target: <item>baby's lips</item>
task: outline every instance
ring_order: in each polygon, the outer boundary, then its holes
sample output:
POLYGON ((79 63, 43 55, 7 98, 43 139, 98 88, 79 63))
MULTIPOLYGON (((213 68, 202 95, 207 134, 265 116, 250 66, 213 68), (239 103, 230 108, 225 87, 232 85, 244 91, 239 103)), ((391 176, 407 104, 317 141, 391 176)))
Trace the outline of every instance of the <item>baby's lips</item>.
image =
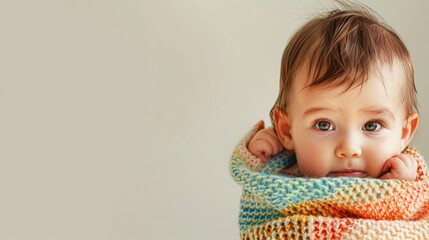
POLYGON ((367 175, 366 173, 361 171, 355 170, 344 170, 342 171, 337 171, 331 172, 330 171, 329 176, 338 177, 366 177, 367 175))

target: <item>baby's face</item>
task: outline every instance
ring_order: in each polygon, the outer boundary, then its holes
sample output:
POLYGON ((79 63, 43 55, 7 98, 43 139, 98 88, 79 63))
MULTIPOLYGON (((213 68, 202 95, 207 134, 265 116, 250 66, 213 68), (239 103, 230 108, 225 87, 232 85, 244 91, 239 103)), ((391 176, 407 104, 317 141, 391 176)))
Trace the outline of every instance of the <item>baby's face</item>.
POLYGON ((344 92, 345 87, 330 88, 322 87, 304 88, 306 74, 298 74, 294 81, 289 108, 287 112, 291 126, 290 132, 299 168, 304 175, 310 177, 340 176, 359 177, 379 177, 383 166, 387 159, 402 152, 408 143, 402 137, 403 128, 406 118, 405 107, 400 101, 402 94, 400 90, 403 85, 404 78, 397 64, 392 67, 386 66, 382 67, 382 74, 384 78, 384 86, 382 80, 375 76, 369 78, 363 86, 350 89, 344 92))

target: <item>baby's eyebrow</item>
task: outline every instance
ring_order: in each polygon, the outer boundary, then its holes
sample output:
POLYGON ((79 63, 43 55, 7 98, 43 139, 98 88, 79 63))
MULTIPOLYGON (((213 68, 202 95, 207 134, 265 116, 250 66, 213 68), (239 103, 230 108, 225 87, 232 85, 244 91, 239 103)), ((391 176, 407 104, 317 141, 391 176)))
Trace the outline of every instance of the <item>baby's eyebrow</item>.
POLYGON ((395 117, 393 113, 388 109, 387 108, 383 108, 381 109, 360 109, 359 112, 361 112, 373 115, 386 115, 392 119, 393 121, 395 118, 395 117))
POLYGON ((312 107, 308 109, 303 113, 303 117, 304 116, 316 113, 316 112, 323 111, 338 112, 342 112, 342 110, 341 109, 337 109, 322 107, 312 107))
MULTIPOLYGON (((388 109, 387 108, 375 109, 369 109, 365 108, 363 109, 359 109, 358 112, 359 112, 371 115, 385 115, 393 120, 395 119, 395 117, 393 113, 388 109)), ((338 112, 342 112, 342 109, 336 109, 324 107, 312 107, 308 109, 303 113, 303 116, 310 115, 321 111, 338 112)))

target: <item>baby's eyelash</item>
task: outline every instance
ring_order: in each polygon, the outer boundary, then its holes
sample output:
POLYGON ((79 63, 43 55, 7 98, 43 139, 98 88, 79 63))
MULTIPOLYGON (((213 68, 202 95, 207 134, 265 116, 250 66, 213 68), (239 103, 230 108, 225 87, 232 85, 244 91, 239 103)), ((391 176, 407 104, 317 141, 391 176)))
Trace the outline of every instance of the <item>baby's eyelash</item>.
MULTIPOLYGON (((335 126, 331 121, 324 119, 319 119, 315 121, 314 121, 312 125, 313 129, 317 130, 318 131, 323 131, 323 132, 327 131, 331 131, 335 130, 335 126), (321 122, 329 124, 328 129, 321 129, 319 125, 321 123, 323 123, 321 122)), ((326 126, 327 125, 323 126, 326 127, 326 126)))
POLYGON ((383 120, 379 119, 373 119, 375 120, 371 120, 367 122, 375 122, 381 124, 382 127, 386 127, 387 126, 385 122, 383 120))
POLYGON ((380 119, 373 119, 375 120, 370 120, 365 123, 362 127, 362 130, 369 133, 375 133, 381 131, 381 130, 386 128, 386 126, 385 122, 380 119))

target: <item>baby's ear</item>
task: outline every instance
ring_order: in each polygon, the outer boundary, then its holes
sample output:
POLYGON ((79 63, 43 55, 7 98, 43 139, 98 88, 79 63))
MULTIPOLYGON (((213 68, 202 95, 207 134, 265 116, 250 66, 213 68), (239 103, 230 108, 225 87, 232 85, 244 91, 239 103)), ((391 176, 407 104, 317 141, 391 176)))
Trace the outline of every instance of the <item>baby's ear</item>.
POLYGON ((407 118, 406 120, 405 118, 404 124, 402 129, 401 146, 402 149, 405 149, 408 145, 412 139, 417 128, 418 128, 419 122, 419 114, 416 112, 412 112, 414 113, 409 114, 407 118))
POLYGON ((279 139, 284 147, 289 150, 293 150, 294 149, 294 145, 291 133, 291 123, 287 114, 283 112, 280 108, 276 107, 273 110, 274 119, 275 127, 279 139))

